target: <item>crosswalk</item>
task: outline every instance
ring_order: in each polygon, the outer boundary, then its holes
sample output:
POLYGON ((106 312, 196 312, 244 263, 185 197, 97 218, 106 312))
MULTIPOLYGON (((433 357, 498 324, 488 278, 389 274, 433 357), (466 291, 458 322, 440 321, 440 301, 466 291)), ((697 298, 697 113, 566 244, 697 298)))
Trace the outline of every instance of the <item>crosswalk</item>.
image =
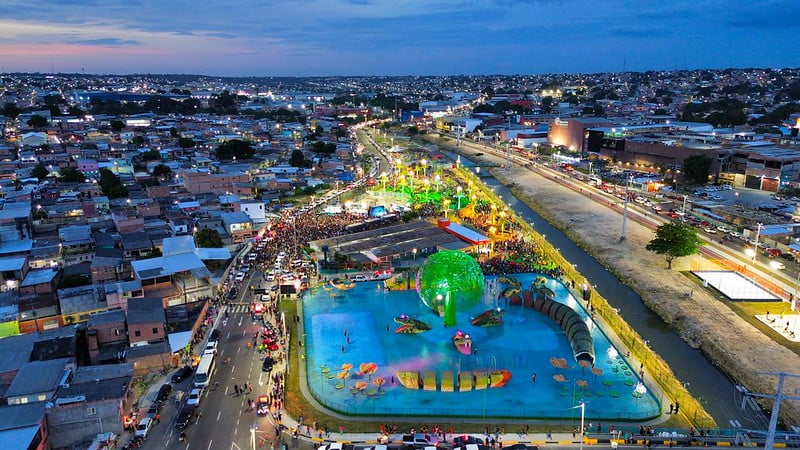
POLYGON ((249 304, 239 303, 235 303, 228 305, 227 310, 230 314, 245 313, 251 313, 251 309, 249 304))

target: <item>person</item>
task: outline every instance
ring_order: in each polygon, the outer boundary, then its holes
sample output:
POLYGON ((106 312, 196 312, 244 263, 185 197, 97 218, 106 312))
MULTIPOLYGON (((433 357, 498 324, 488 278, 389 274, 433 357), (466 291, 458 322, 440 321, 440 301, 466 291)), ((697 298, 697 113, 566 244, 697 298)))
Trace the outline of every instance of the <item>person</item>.
POLYGON ((179 439, 181 442, 186 441, 187 437, 186 433, 185 431, 181 431, 179 438, 179 439))
POLYGON ((533 373, 532 376, 532 380, 535 384, 537 376, 536 373, 533 373))

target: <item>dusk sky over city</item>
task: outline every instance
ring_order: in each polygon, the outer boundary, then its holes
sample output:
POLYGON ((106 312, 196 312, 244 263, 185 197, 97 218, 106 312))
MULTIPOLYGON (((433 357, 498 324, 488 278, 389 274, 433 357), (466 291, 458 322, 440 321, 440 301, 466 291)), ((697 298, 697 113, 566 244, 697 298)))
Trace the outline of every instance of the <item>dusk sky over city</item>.
POLYGON ((792 39, 800 30, 800 2, 793 0, 750 1, 728 0, 677 0, 666 2, 613 0, 590 2, 575 0, 392 0, 312 0, 303 2, 278 0, 207 1, 91 0, 41 0, 33 11, 26 0, 5 0, 0 6, 0 65, 7 71, 114 73, 188 73, 218 75, 368 75, 587 72, 660 69, 741 67, 790 67, 800 65, 800 56, 792 39))

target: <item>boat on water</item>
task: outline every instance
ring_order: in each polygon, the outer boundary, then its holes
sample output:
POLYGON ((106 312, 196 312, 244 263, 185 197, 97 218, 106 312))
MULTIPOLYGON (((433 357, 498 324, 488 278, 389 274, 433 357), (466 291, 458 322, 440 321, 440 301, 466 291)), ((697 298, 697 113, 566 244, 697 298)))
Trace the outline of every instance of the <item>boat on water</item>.
POLYGON ((470 355, 472 352, 472 340, 470 336, 459 329, 453 336, 452 339, 454 345, 459 352, 466 355, 470 355))
POLYGON ((418 319, 404 314, 400 316, 395 317, 394 321, 401 325, 395 329, 395 333, 404 334, 418 334, 427 331, 431 329, 430 325, 418 319))

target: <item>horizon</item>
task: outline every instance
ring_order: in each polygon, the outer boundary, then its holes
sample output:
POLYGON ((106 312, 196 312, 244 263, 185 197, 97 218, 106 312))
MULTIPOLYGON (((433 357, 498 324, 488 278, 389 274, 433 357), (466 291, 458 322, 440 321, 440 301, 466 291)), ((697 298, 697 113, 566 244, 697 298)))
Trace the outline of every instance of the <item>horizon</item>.
POLYGON ((789 0, 765 0, 756 4, 742 0, 709 0, 700 5, 690 0, 675 0, 669 3, 639 2, 632 0, 603 0, 586 9, 580 0, 456 0, 383 2, 378 0, 316 0, 299 6, 292 1, 276 0, 268 4, 255 0, 246 0, 233 7, 218 0, 212 0, 198 7, 187 1, 157 2, 142 0, 134 6, 120 0, 43 0, 33 20, 24 0, 7 0, 0 8, 4 35, 0 40, 0 64, 4 73, 64 73, 108 75, 141 74, 205 74, 209 77, 284 77, 447 76, 581 74, 766 67, 785 68, 800 66, 800 57, 788 36, 800 29, 800 2, 789 0))

